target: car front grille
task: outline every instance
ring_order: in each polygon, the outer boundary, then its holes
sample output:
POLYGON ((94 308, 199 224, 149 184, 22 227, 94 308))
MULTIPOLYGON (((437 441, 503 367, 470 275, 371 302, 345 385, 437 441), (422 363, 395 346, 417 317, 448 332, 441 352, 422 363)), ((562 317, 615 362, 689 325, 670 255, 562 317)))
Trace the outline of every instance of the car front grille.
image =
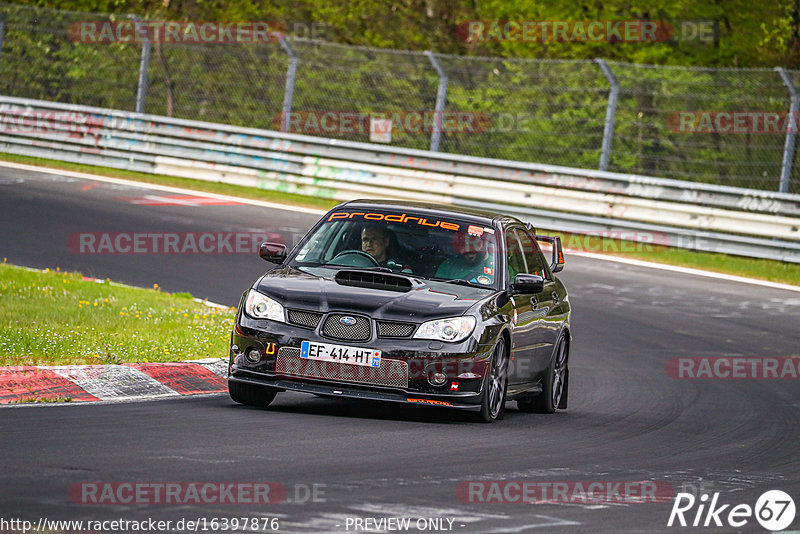
POLYGON ((370 320, 366 317, 337 313, 331 313, 326 317, 322 330, 322 334, 328 337, 345 340, 363 341, 368 340, 371 336, 370 320), (349 317, 355 319, 354 324, 347 324, 340 322, 343 317, 349 317))
POLYGON ((322 313, 300 310, 288 309, 288 321, 293 324, 310 328, 316 328, 322 316, 322 313))
POLYGON ((409 337, 415 328, 414 324, 409 323, 389 322, 379 321, 377 324, 377 332, 379 337, 402 338, 409 337))
POLYGON ((371 367, 301 358, 299 348, 291 347, 283 347, 279 349, 275 367, 275 375, 293 378, 305 378, 327 380, 339 382, 402 388, 408 388, 408 365, 405 361, 381 358, 380 367, 371 367))

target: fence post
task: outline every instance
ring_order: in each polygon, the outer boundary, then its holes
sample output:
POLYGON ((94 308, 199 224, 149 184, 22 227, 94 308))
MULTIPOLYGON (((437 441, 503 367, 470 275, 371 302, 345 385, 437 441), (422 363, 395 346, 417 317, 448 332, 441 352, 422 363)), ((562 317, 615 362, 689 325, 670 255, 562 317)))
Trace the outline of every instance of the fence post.
POLYGON ((434 122, 431 137, 430 151, 438 151, 439 148, 443 123, 443 115, 446 101, 448 81, 448 77, 436 58, 434 54, 430 51, 425 51, 424 54, 426 55, 439 76, 439 81, 435 105, 434 116, 434 122))
POLYGON ((281 47, 286 51, 290 59, 286 80, 281 122, 281 132, 288 132, 289 120, 293 102, 293 95, 295 87, 295 82, 298 58, 295 52, 289 44, 287 39, 284 35, 280 40, 281 47))
POLYGON ((599 65, 611 87, 610 89, 606 114, 603 137, 601 155, 599 169, 605 171, 608 169, 614 129, 618 95, 620 86, 616 78, 605 60, 598 58, 593 60, 599 65))
POLYGON ((5 31, 6 25, 6 20, 5 15, 4 13, 0 13, 0 58, 2 58, 2 49, 3 39, 5 31))
POLYGON ((140 31, 140 26, 141 20, 135 15, 129 15, 129 18, 134 21, 135 29, 137 35, 145 35, 142 45, 142 50, 140 62, 135 111, 138 113, 145 113, 145 102, 147 87, 151 46, 148 32, 144 32, 140 31))
POLYGON ((794 150, 796 135, 798 128, 798 111, 800 108, 800 95, 797 89, 792 82, 787 72, 781 66, 774 69, 778 72, 789 91, 791 97, 790 104, 789 119, 787 122, 787 128, 783 156, 779 189, 779 192, 788 193, 794 155, 794 150))

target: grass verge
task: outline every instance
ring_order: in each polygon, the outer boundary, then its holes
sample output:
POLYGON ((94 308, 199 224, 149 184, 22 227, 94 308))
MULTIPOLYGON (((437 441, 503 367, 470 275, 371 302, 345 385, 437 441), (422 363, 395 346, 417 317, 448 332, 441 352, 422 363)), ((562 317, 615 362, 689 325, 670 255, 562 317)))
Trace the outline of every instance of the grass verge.
MULTIPOLYGON (((788 284, 800 285, 800 264, 743 257, 711 252, 699 252, 644 243, 555 232, 546 232, 551 235, 561 235, 566 248, 692 268, 700 269, 788 284)), ((165 185, 292 205, 309 207, 328 210, 339 202, 332 200, 211 182, 80 164, 10 154, 0 153, 0 160, 60 169, 97 174, 156 184, 165 185)))
POLYGON ((83 279, 81 274, 56 271, 35 271, 2 263, 0 267, 0 366, 36 365, 115 364, 134 362, 161 362, 226 356, 235 313, 233 309, 211 307, 195 300, 189 293, 177 294, 162 293, 155 285, 153 289, 136 288, 106 281, 102 283, 83 279))
POLYGON ((23 398, 9 402, 12 404, 42 403, 53 403, 72 402, 74 398, 65 396, 47 397, 42 397, 36 394, 32 394, 32 396, 23 398))

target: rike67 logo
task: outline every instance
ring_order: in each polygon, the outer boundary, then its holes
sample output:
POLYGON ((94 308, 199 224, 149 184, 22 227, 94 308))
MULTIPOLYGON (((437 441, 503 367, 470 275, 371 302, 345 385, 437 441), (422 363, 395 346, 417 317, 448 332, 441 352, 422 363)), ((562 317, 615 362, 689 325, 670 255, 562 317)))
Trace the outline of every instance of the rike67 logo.
POLYGON ((770 490, 762 494, 757 500, 753 508, 748 504, 723 504, 719 503, 720 492, 715 492, 709 501, 709 494, 702 494, 698 499, 690 493, 678 493, 675 498, 667 526, 720 527, 725 526, 740 528, 747 524, 754 517, 763 528, 772 531, 778 531, 786 529, 794 521, 796 510, 794 501, 787 493, 780 490, 770 490))

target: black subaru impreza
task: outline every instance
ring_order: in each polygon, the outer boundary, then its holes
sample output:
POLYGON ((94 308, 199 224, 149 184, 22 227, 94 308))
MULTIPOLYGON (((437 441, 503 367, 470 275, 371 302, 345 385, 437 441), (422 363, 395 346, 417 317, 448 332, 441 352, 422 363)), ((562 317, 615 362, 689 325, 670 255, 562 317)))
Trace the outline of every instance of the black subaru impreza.
POLYGON ((534 229, 513 217, 450 206, 362 199, 341 204, 326 214, 287 255, 284 244, 262 243, 259 256, 275 265, 242 295, 232 336, 228 377, 230 397, 238 403, 267 407, 278 392, 289 390, 329 397, 356 398, 473 410, 481 421, 490 422, 503 417, 506 401, 516 401, 520 411, 546 413, 566 408, 569 387, 570 305, 565 287, 555 275, 564 265, 560 239, 536 235, 534 229), (549 243, 551 261, 547 261, 538 241, 549 243))

